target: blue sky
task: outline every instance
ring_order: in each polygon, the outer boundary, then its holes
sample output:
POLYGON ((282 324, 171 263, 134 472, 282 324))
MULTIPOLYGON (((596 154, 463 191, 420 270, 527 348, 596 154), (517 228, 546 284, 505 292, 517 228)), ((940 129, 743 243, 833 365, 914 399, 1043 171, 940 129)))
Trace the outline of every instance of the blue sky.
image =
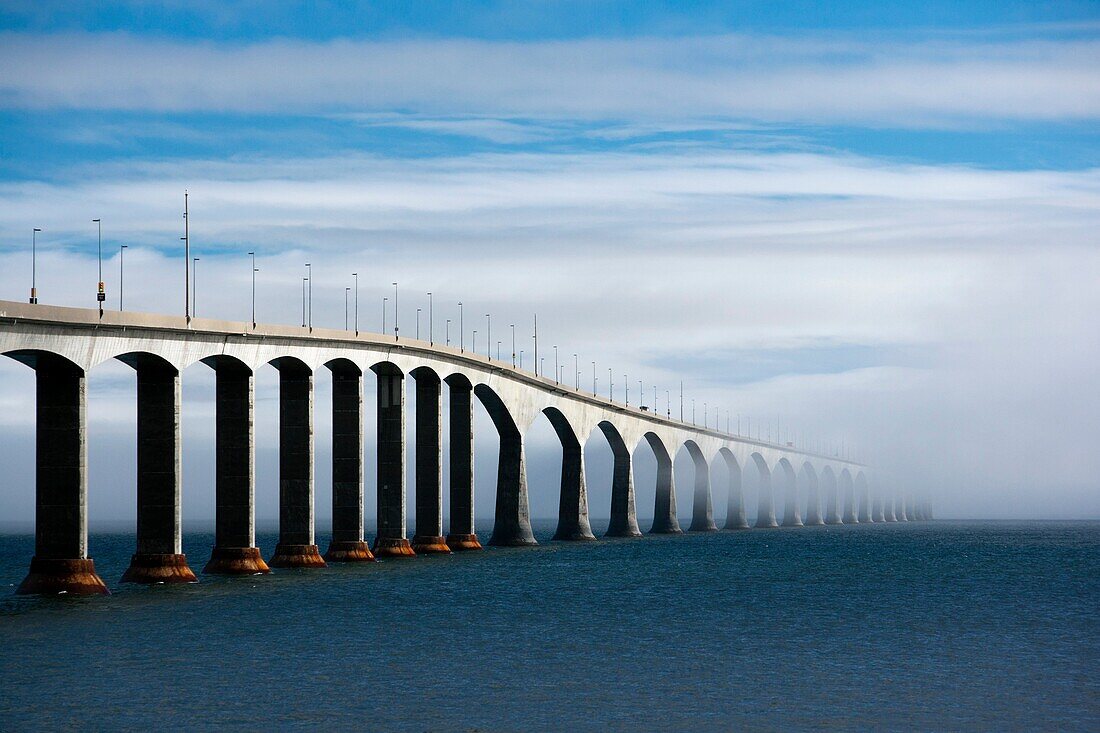
MULTIPOLYGON (((135 310, 178 310, 182 193, 190 190, 193 243, 203 262, 201 302, 205 315, 245 318, 249 250, 259 255, 258 305, 262 320, 295 323, 303 262, 314 262, 316 312, 323 325, 342 325, 344 286, 360 271, 364 318, 376 322, 390 281, 402 281, 403 324, 432 289, 441 324, 460 299, 522 330, 537 311, 543 335, 590 360, 661 386, 685 381, 689 396, 769 424, 775 417, 823 441, 859 445, 917 484, 942 487, 960 512, 987 510, 1007 484, 1035 508, 1050 505, 1027 493, 1029 456, 1041 448, 1061 467, 1051 479, 1067 502, 1086 493, 1100 467, 1084 437, 1098 434, 1096 381, 1100 200, 1100 10, 1095 2, 645 3, 69 3, 8 1, 0 9, 0 299, 25 299, 29 276, 29 232, 40 226, 39 286, 44 302, 92 306, 95 242, 91 219, 103 218, 108 297, 115 299, 119 246, 127 244, 127 301, 135 310)), ((17 366, 2 365, 0 404, 11 415, 28 409, 17 366)), ((106 416, 100 434, 129 430, 125 410, 106 416)))

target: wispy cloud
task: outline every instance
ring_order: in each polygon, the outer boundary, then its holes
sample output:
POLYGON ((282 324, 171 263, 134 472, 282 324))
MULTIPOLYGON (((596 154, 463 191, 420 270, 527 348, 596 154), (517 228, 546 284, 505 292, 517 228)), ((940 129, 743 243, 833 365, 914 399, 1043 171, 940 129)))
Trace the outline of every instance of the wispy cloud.
POLYGON ((906 126, 945 125, 980 119, 1088 120, 1100 116, 1100 43, 1090 37, 1059 40, 899 40, 875 44, 851 37, 778 37, 734 35, 689 38, 507 42, 465 40, 337 41, 317 42, 274 40, 245 44, 146 39, 123 34, 72 34, 37 36, 9 33, 0 35, 0 103, 7 108, 66 108, 170 111, 209 110, 245 112, 364 113, 407 111, 431 115, 482 115, 495 118, 568 119, 661 119, 714 116, 763 121, 849 121, 906 126))

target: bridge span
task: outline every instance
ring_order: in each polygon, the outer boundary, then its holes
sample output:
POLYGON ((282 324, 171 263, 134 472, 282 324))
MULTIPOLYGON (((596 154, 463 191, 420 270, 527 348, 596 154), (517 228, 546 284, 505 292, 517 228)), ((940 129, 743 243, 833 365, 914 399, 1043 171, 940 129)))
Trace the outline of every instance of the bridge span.
POLYGON ((594 540, 589 518, 583 447, 595 429, 605 435, 614 456, 609 537, 641 536, 635 509, 632 454, 644 439, 657 461, 653 533, 679 533, 672 459, 685 446, 695 466, 691 531, 716 531, 708 466, 713 459, 726 462, 729 479, 725 529, 749 528, 741 490, 742 468, 753 462, 761 481, 754 527, 778 527, 770 480, 778 473, 787 485, 782 525, 908 521, 932 518, 929 504, 872 486, 869 468, 856 462, 733 435, 628 406, 460 348, 382 334, 59 307, 0 301, 0 353, 36 370, 36 551, 18 593, 107 593, 87 551, 86 374, 97 365, 114 358, 135 369, 137 381, 137 535, 135 551, 123 582, 192 582, 197 579, 181 549, 181 372, 199 361, 215 372, 215 543, 204 573, 261 574, 273 567, 301 567, 481 548, 474 522, 474 398, 484 405, 500 440, 491 545, 532 545, 523 437, 541 412, 548 417, 563 448, 557 540, 594 540), (279 372, 279 543, 266 562, 254 542, 254 373, 268 363, 279 372), (332 540, 323 557, 314 540, 313 379, 326 369, 332 377, 332 540), (366 374, 375 374, 377 409, 377 532, 372 546, 364 540, 363 389, 366 374), (416 393, 414 537, 406 535, 406 379, 412 377, 416 393), (449 528, 443 528, 442 385, 449 401, 449 528), (807 477, 806 517, 796 491, 799 472, 807 477))

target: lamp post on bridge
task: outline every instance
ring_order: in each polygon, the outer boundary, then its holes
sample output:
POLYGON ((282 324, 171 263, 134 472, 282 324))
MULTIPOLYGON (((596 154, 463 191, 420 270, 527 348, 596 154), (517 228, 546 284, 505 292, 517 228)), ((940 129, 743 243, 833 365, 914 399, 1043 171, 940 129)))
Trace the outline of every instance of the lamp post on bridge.
POLYGON ((608 385, 609 389, 608 398, 609 396, 609 401, 614 402, 613 385, 613 372, 611 368, 608 368, 609 376, 608 385))
POLYGON ((345 331, 349 331, 349 298, 351 290, 350 286, 345 287, 345 331))
POLYGON ((395 307, 394 328, 395 340, 399 340, 399 319, 398 296, 398 283, 393 281, 392 285, 394 288, 394 297, 395 307))
POLYGON ((354 285, 354 332, 357 337, 358 335, 358 273, 353 271, 354 285))
POLYGON ((102 226, 101 219, 97 218, 91 221, 97 224, 98 234, 98 284, 96 297, 100 316, 102 317, 103 311, 103 304, 106 298, 102 269, 102 226))
POLYGON ((415 336, 416 340, 419 340, 419 320, 422 309, 417 307, 416 311, 415 324, 415 336))
POLYGON ((450 336, 449 331, 450 329, 451 319, 446 319, 445 332, 445 345, 449 347, 450 343, 450 336))
POLYGON ((558 345, 553 345, 554 352, 555 374, 555 384, 559 383, 559 377, 560 373, 558 363, 559 365, 558 352, 558 345))
POLYGON ((123 312, 123 294, 124 272, 124 251, 129 247, 123 243, 120 247, 120 270, 119 293, 119 311, 123 312))
POLYGON ((578 354, 574 352, 575 370, 575 390, 579 392, 579 365, 578 354))
POLYGON ((309 331, 312 332, 312 276, 311 263, 306 263, 307 273, 307 317, 306 321, 309 331))
POLYGON ((247 253, 251 259, 251 305, 252 325, 255 330, 256 324, 255 296, 256 292, 256 274, 258 270, 255 266, 255 251, 251 251, 247 253))
POLYGON ((491 329, 491 315, 487 313, 486 315, 487 323, 487 335, 486 340, 487 352, 487 356, 491 360, 492 356, 491 352, 492 348, 491 329))
POLYGON ((515 336, 515 323, 510 324, 512 350, 512 367, 515 368, 516 366, 516 359, 515 336))
POLYGON ((36 234, 43 230, 40 228, 32 228, 32 281, 29 300, 29 304, 37 304, 38 302, 36 287, 36 234))
POLYGON ((192 315, 197 318, 197 263, 201 259, 197 257, 192 258, 192 285, 193 289, 192 296, 192 315))
POLYGON ((384 336, 386 332, 386 323, 387 311, 388 297, 383 296, 382 301, 382 327, 381 332, 384 336))
POLYGON ((427 291, 427 295, 429 304, 429 341, 430 345, 434 345, 434 321, 433 306, 432 293, 427 291))
POLYGON ((477 353, 476 348, 476 340, 477 330, 473 328, 472 335, 472 353, 477 353))
POLYGON ((463 303, 459 301, 458 305, 460 317, 460 352, 464 352, 464 331, 463 308, 463 303))
POLYGON ((629 382, 628 378, 626 374, 624 374, 624 404, 629 407, 629 382))
POLYGON ((592 360, 593 376, 593 396, 597 395, 597 383, 596 366, 596 362, 592 360))

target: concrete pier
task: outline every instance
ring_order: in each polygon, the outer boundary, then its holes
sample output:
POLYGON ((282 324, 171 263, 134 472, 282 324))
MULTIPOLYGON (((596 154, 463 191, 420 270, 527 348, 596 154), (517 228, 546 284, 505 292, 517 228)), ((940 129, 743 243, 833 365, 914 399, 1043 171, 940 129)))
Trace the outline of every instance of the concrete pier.
POLYGON ((677 516, 676 499, 672 458, 658 439, 647 433, 646 437, 653 448, 657 463, 654 517, 650 533, 655 534, 678 534, 682 533, 677 516))
POLYGON ((872 521, 881 523, 886 521, 883 497, 881 493, 876 491, 873 496, 872 509, 872 521))
POLYGON ((895 512, 895 496, 890 492, 889 494, 884 494, 883 500, 884 514, 884 521, 892 523, 897 522, 897 518, 895 512))
POLYGON ((785 501, 783 527, 799 527, 803 526, 799 503, 798 484, 797 477, 793 469, 786 461, 781 461, 776 472, 783 475, 785 482, 785 501))
POLYGON ((443 534, 442 501, 442 404, 441 381, 436 373, 429 369, 419 369, 412 372, 416 388, 415 437, 415 519, 416 523, 412 546, 416 554, 451 553, 443 534))
POLYGON ((906 498, 902 493, 897 493, 895 500, 895 513, 896 517, 899 522, 906 522, 910 521, 906 506, 906 498))
POLYGON ((758 512, 755 527, 760 528, 773 528, 778 527, 775 514, 772 492, 772 484, 770 472, 765 468, 761 467, 759 474, 758 489, 758 512))
POLYGON ((845 524, 858 524, 858 519, 855 494, 852 479, 846 471, 841 473, 838 483, 839 494, 843 497, 844 507, 842 521, 845 524))
POLYGON ((474 516, 474 470, 473 389, 469 380, 461 375, 453 375, 447 379, 450 400, 449 423, 449 454, 450 508, 449 531, 445 541, 452 551, 478 550, 482 547, 476 534, 474 516))
POLYGON ((583 447, 565 417, 558 410, 547 410, 546 413, 562 445, 562 456, 558 523, 553 539, 559 541, 589 541, 596 540, 590 525, 585 477, 583 447))
POLYGON ((137 355, 121 359, 136 370, 137 380, 137 536, 136 551, 127 570, 122 577, 122 582, 147 583, 167 583, 196 582, 196 577, 182 552, 181 509, 181 447, 180 424, 181 390, 179 372, 163 359, 149 355, 137 355))
POLYGON ((834 473, 830 470, 825 470, 821 476, 821 482, 822 490, 826 498, 827 507, 826 512, 825 523, 829 525, 838 525, 843 523, 841 519, 840 510, 840 501, 838 489, 838 482, 834 473))
POLYGON ((611 446, 614 461, 613 466, 610 519, 606 537, 638 537, 642 534, 637 522, 636 505, 632 466, 632 455, 622 438, 610 423, 603 422, 600 426, 611 446))
POLYGON ((727 514, 725 529, 748 529, 750 526, 747 520, 742 487, 742 472, 740 467, 732 457, 723 453, 728 466, 729 476, 727 514))
POLYGON ((492 389, 484 385, 478 385, 474 391, 484 405, 498 432, 500 442, 498 461, 494 525, 489 544, 497 546, 529 546, 537 544, 531 528, 523 435, 501 400, 492 389))
POLYGON ((236 359, 218 356, 209 358, 206 363, 214 368, 216 377, 215 397, 216 427, 215 471, 216 519, 215 546, 203 572, 211 574, 244 575, 267 573, 269 569, 255 544, 254 505, 254 378, 251 370, 236 359))
POLYGON ((36 478, 35 551, 28 574, 17 589, 16 593, 50 595, 62 593, 77 595, 108 594, 108 589, 96 572, 93 560, 87 556, 87 456, 86 433, 86 384, 84 371, 65 359, 49 354, 28 353, 13 356, 34 368, 36 376, 36 478))
POLYGON ((377 557, 402 557, 415 555, 406 534, 406 465, 404 376, 393 364, 383 363, 372 367, 377 376, 377 530, 373 551, 377 557))
POLYGON ((804 467, 802 472, 807 478, 807 509, 805 521, 806 526, 816 526, 825 524, 822 514, 821 509, 819 477, 807 467, 804 467))
POLYGON ((692 514, 692 520, 688 531, 697 532, 713 532, 718 530, 713 517, 713 509, 710 483, 709 464, 697 446, 693 443, 688 443, 688 451, 693 463, 694 475, 694 484, 692 514))
POLYGON ((315 542, 314 491, 313 390, 313 375, 309 368, 297 359, 285 358, 274 361, 274 365, 279 371, 280 385, 279 438, 280 442, 279 459, 280 533, 275 552, 268 564, 272 567, 295 568, 325 567, 325 563, 315 542))
POLYGON ((332 538, 324 557, 327 562, 369 562, 375 559, 368 544, 364 540, 364 526, 362 382, 362 373, 352 362, 337 360, 328 365, 333 378, 332 399, 332 538))

